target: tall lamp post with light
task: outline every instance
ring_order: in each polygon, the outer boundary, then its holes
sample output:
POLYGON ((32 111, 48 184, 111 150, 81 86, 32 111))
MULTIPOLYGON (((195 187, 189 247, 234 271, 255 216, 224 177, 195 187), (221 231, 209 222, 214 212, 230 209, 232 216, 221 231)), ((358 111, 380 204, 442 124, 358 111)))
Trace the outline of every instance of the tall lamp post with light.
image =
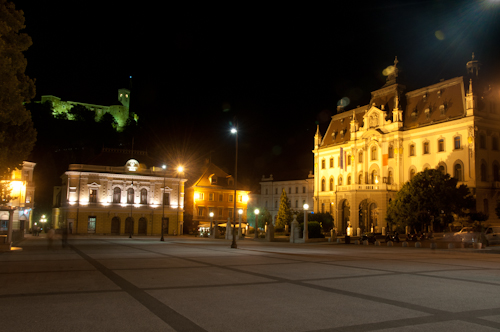
POLYGON ((304 241, 307 241, 308 239, 308 220, 307 211, 309 207, 309 206, 307 203, 303 205, 304 213, 304 224, 303 237, 304 241))
POLYGON ((180 175, 183 171, 183 166, 178 166, 177 170, 178 174, 177 173, 178 181, 178 199, 177 216, 177 224, 178 232, 180 235, 179 222, 179 212, 181 201, 180 183, 180 175))
POLYGON ((233 233, 231 248, 237 248, 236 239, 235 225, 236 221, 236 215, 237 211, 236 211, 237 189, 237 176, 238 154, 238 135, 237 126, 231 129, 231 133, 235 134, 235 152, 235 173, 234 190, 234 194, 233 201, 234 199, 233 218, 233 226, 232 235, 233 233))
POLYGON ((255 209, 254 211, 255 217, 255 226, 254 239, 258 239, 258 217, 260 212, 259 209, 255 209))
POLYGON ((164 178, 164 190, 162 200, 162 209, 163 207, 162 213, 161 232, 161 237, 160 241, 164 241, 164 218, 165 220, 164 213, 165 205, 164 198, 165 200, 166 181, 166 172, 167 166, 168 165, 164 164, 162 166, 164 178))
POLYGON ((238 235, 238 239, 240 239, 242 235, 241 225, 242 219, 243 209, 239 209, 238 211, 239 219, 239 224, 238 235))
POLYGON ((210 218, 210 226, 209 230, 210 232, 210 236, 211 238, 215 238, 215 234, 212 228, 213 226, 213 222, 214 212, 210 212, 209 214, 210 218))

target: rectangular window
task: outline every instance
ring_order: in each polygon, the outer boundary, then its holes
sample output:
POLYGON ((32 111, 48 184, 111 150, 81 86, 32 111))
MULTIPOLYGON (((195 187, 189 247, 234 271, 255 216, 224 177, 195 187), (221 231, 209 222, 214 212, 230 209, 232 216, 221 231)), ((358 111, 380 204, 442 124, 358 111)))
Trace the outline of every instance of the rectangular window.
POLYGON ((218 210, 218 215, 221 219, 223 215, 223 208, 219 207, 218 210))
POLYGON ((209 201, 214 201, 214 193, 209 193, 209 201))
POLYGON ((223 194, 219 194, 219 202, 222 202, 223 200, 223 194))
POLYGON ((233 194, 229 194, 228 196, 228 200, 229 202, 233 202, 233 194))
POLYGON ((90 189, 89 198, 89 202, 92 203, 96 203, 97 201, 97 190, 95 189, 90 189))
POLYGON ((412 143, 412 145, 410 145, 409 150, 409 155, 411 156, 415 156, 415 147, 412 143))
POLYGON ((5 231, 9 230, 8 229, 8 220, 0 220, 0 230, 5 231))
POLYGON ((278 201, 275 201, 275 210, 278 206, 278 201))
POLYGON ((233 208, 229 208, 228 211, 228 216, 229 218, 233 218, 233 208))
POLYGON ((90 216, 88 218, 88 233, 95 233, 96 229, 96 217, 90 216))
POLYGON ((275 194, 278 194, 278 188, 275 189, 275 194))
POLYGON ((321 168, 324 169, 325 169, 325 162, 324 158, 321 162, 321 168))
POLYGON ((200 217, 204 216, 204 207, 198 207, 198 216, 200 217))
POLYGON ((170 205, 170 193, 164 193, 163 196, 163 205, 168 206, 170 205))
POLYGON ((291 194, 291 187, 289 187, 289 194, 291 194))
POLYGON ((243 202, 243 196, 242 195, 238 195, 238 202, 241 202, 239 203, 243 202))
POLYGON ((428 154, 430 153, 429 148, 429 143, 427 142, 426 141, 423 145, 424 154, 428 154))
POLYGON ((454 138, 454 149, 460 149, 461 147, 460 137, 458 136, 454 138))
POLYGON ((394 148, 393 146, 389 146, 388 151, 388 158, 394 158, 394 148))
POLYGON ((295 192, 297 195, 298 193, 298 187, 294 188, 296 189, 295 192))
POLYGON ((444 139, 440 139, 439 141, 438 139, 438 152, 443 152, 444 150, 444 139))
POLYGON ((334 158, 332 158, 334 157, 330 158, 330 168, 333 168, 334 166, 334 158))
POLYGON ((306 193, 306 187, 304 185, 303 189, 303 193, 306 193))

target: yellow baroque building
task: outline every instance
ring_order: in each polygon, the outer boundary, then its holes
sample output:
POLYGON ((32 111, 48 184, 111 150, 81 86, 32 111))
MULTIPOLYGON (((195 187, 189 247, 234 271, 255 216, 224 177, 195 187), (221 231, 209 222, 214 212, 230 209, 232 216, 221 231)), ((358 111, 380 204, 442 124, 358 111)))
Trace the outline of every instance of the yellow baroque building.
POLYGON ((69 169, 62 176, 62 185, 54 188, 54 199, 53 220, 57 228, 66 228, 70 234, 91 234, 154 235, 159 236, 162 232, 162 217, 165 235, 182 235, 184 208, 184 184, 186 180, 174 171, 155 166, 148 168, 135 159, 130 159, 122 166, 110 166, 75 164, 69 165, 69 169))
POLYGON ((385 217, 389 201, 395 197, 398 190, 417 173, 428 168, 435 168, 448 173, 470 188, 476 197, 476 209, 489 215, 489 223, 498 223, 495 209, 500 192, 500 87, 486 84, 480 80, 479 69, 480 64, 474 57, 467 64, 468 76, 442 80, 438 83, 405 93, 405 86, 398 83, 397 57, 384 87, 371 93, 370 104, 346 111, 340 106, 337 114, 333 116, 326 132, 321 134, 318 127, 315 137, 314 158, 315 169, 314 188, 314 212, 332 212, 339 233, 345 233, 349 225, 355 230, 381 232, 386 225, 385 217))

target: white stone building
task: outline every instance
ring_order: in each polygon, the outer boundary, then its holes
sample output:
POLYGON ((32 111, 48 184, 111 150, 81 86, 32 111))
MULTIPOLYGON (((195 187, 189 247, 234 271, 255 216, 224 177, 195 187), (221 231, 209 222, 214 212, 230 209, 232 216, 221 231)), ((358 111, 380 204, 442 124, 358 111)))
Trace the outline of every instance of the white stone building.
POLYGON ((444 80, 432 85, 404 93, 405 87, 397 82, 398 72, 396 60, 385 85, 380 89, 372 92, 370 104, 334 114, 326 132, 322 135, 318 129, 315 136, 314 161, 315 165, 314 192, 314 211, 333 211, 335 225, 342 234, 350 222, 354 229, 381 231, 386 224, 385 218, 388 204, 405 182, 415 174, 428 168, 436 168, 448 173, 470 187, 477 200, 477 211, 482 211, 490 216, 489 222, 498 222, 495 209, 500 194, 500 88, 487 85, 480 80, 479 69, 480 63, 473 58, 467 65, 468 76, 444 80))

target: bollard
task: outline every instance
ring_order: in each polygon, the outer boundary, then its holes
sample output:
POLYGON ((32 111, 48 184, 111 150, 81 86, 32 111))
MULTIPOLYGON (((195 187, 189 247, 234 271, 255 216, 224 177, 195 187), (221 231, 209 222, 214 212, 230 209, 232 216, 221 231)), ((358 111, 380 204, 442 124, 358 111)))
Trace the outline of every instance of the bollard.
POLYGON ((360 243, 360 241, 359 240, 355 240, 355 245, 359 245, 360 243))
POLYGON ((338 237, 336 242, 339 244, 341 243, 341 239, 339 238, 338 237))
POLYGON ((421 242, 417 241, 416 243, 415 241, 415 248, 421 248, 421 242))
POLYGON ((431 242, 433 243, 430 243, 430 248, 432 249, 436 249, 437 248, 437 244, 435 242, 431 242))
POLYGON ((375 241, 374 245, 376 246, 380 246, 380 241, 376 240, 378 241, 375 241))
POLYGON ((408 247, 408 242, 404 241, 402 244, 402 247, 408 247))
POLYGON ((387 244, 388 247, 392 247, 393 246, 393 242, 392 241, 388 241, 387 244))
POLYGON ((369 245, 369 244, 368 240, 364 240, 363 243, 363 245, 369 245))
POLYGON ((454 244, 453 243, 449 243, 448 245, 448 249, 454 249, 454 244))

